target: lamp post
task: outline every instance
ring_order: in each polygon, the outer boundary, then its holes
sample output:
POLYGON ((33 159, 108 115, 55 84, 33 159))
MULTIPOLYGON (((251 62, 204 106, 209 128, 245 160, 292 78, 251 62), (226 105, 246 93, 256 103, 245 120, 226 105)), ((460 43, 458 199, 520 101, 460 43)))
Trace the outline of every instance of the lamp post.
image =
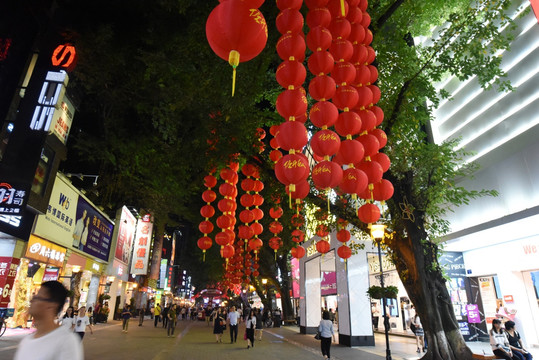
POLYGON ((386 345, 386 360, 392 360, 390 347, 389 344, 389 338, 388 334, 389 328, 389 323, 386 311, 386 306, 385 289, 384 284, 382 262, 381 247, 380 245, 384 238, 386 225, 380 224, 372 224, 371 227, 371 236, 377 244, 380 269, 380 283, 382 291, 382 303, 384 324, 386 345))

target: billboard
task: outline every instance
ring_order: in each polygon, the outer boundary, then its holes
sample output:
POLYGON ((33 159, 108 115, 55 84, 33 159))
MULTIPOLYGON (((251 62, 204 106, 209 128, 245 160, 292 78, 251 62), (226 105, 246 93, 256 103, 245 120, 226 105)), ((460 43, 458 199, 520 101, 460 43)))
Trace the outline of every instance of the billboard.
POLYGON ((102 260, 108 261, 114 224, 99 211, 61 176, 57 176, 55 180, 46 214, 37 216, 34 234, 45 239, 52 241, 67 248, 74 249, 102 260))
POLYGON ((139 221, 137 225, 137 230, 133 247, 133 256, 131 264, 131 269, 130 273, 134 275, 146 275, 148 270, 148 262, 151 242, 152 238, 153 224, 154 223, 150 222, 139 221))
POLYGON ((123 206, 121 210, 120 220, 118 224, 118 232, 116 245, 115 252, 115 259, 127 265, 129 258, 135 232, 136 224, 136 219, 133 215, 127 208, 128 207, 123 206))

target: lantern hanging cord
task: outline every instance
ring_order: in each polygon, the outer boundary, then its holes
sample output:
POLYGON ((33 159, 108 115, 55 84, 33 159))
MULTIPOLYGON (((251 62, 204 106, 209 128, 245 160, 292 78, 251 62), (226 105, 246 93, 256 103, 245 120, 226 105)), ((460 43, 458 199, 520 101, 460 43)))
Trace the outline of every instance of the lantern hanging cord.
POLYGON ((229 54, 229 64, 233 67, 232 86, 232 98, 234 95, 235 91, 236 73, 236 69, 239 64, 240 60, 240 53, 235 50, 231 50, 229 54))

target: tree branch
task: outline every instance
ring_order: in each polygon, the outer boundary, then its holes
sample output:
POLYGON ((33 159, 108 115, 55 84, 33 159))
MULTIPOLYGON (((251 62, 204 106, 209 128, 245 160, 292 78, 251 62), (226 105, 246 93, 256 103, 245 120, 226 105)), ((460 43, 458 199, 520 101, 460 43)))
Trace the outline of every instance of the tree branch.
POLYGON ((397 0, 377 19, 376 24, 376 29, 374 30, 381 28, 393 14, 404 2, 404 0, 397 0))

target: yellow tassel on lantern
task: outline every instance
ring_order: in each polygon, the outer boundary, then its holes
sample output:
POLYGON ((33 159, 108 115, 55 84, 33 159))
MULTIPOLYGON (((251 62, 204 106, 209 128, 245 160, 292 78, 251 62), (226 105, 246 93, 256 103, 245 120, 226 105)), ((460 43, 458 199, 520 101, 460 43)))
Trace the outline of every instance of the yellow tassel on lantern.
POLYGON ((203 250, 203 262, 205 262, 205 256, 206 250, 203 250))
POLYGON ((235 50, 231 50, 229 54, 229 63, 233 68, 232 89, 232 96, 234 96, 235 90, 236 73, 236 69, 239 64, 240 60, 240 53, 235 50))
POLYGON ((341 5, 341 9, 342 15, 344 18, 345 14, 345 7, 344 0, 342 0, 340 1, 341 5))

